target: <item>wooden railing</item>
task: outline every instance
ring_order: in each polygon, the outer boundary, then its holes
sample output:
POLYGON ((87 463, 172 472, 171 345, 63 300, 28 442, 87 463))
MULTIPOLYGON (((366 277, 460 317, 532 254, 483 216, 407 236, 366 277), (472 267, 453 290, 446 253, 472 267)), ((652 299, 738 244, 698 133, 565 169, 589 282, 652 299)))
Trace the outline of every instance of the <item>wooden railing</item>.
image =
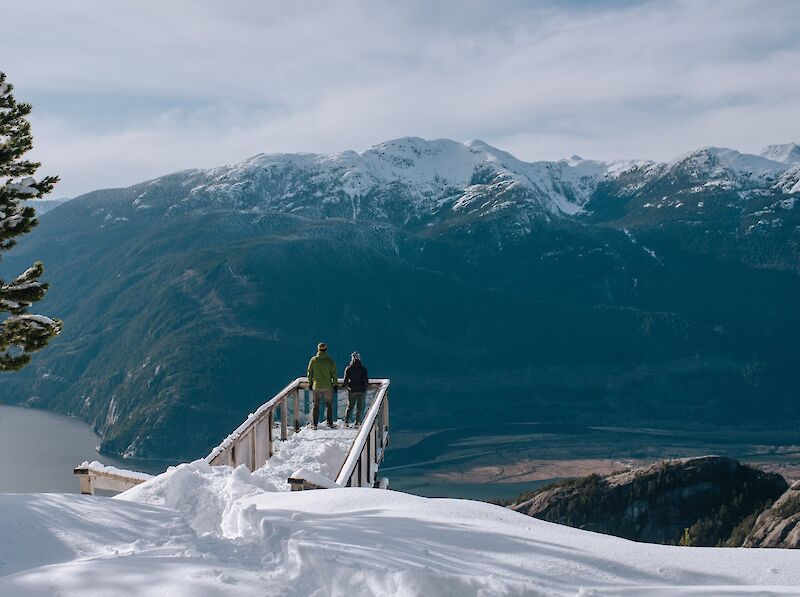
POLYGON ((284 441, 289 437, 288 429, 289 411, 292 407, 294 431, 299 431, 303 418, 300 409, 300 391, 308 388, 307 378, 297 378, 273 398, 261 406, 253 413, 219 445, 213 449, 205 459, 210 465, 224 465, 237 466, 244 463, 251 471, 261 468, 273 454, 273 430, 276 420, 280 420, 280 439, 284 441))
MULTIPOLYGON (((289 420, 295 432, 311 420, 311 408, 301 408, 301 392, 308 390, 307 378, 296 378, 272 399, 264 404, 245 421, 205 458, 209 464, 237 466, 244 463, 252 472, 264 465, 273 454, 273 431, 276 421, 280 421, 280 439, 285 441, 290 434, 289 420)), ((360 430, 336 479, 336 483, 345 486, 373 486, 377 466, 382 462, 385 449, 388 444, 388 378, 370 381, 368 389, 375 392, 375 396, 365 416, 360 430)), ((291 479, 293 489, 308 488, 313 484, 291 479)))
POLYGON ((334 482, 316 474, 301 469, 288 479, 292 491, 344 487, 388 487, 388 479, 380 484, 377 479, 377 471, 384 458, 389 439, 388 378, 371 382, 368 387, 376 392, 363 420, 359 432, 354 440, 334 482))
POLYGON ((374 487, 377 483, 377 471, 384 458, 389 438, 389 411, 388 396, 389 380, 381 380, 375 397, 364 419, 358 435, 354 441, 336 479, 338 485, 349 487, 374 487))
POLYGON ((122 492, 150 479, 151 475, 134 471, 121 469, 111 466, 105 466, 97 462, 84 462, 73 470, 74 474, 78 476, 80 485, 80 493, 94 495, 96 490, 104 490, 117 493, 122 492))

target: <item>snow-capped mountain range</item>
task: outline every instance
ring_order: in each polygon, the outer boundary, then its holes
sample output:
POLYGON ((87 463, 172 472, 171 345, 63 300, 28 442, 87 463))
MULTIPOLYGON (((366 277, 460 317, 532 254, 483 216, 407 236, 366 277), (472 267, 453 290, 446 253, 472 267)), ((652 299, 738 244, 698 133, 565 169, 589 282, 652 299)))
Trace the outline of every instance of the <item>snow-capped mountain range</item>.
MULTIPOLYGON (((489 213, 520 203, 540 213, 573 214, 580 211, 601 179, 613 171, 633 167, 642 162, 622 162, 608 163, 577 158, 555 162, 524 162, 481 141, 462 143, 444 139, 429 141, 417 138, 403 138, 381 143, 361 153, 350 151, 329 155, 307 154, 280 154, 258 155, 240 163, 204 171, 188 171, 178 174, 189 191, 180 203, 167 206, 169 213, 211 204, 240 209, 266 209, 303 215, 333 215, 353 219, 393 217, 402 214, 406 220, 423 218, 444 212, 461 213, 489 213)), ((160 186, 165 179, 157 179, 135 199, 134 206, 142 210, 153 205, 152 196, 162 196, 160 186)))
POLYGON ((743 154, 735 150, 711 147, 690 152, 663 164, 640 159, 608 162, 573 157, 557 161, 525 162, 482 141, 457 142, 445 139, 427 141, 414 136, 383 142, 363 152, 347 151, 335 154, 261 154, 239 163, 206 170, 188 170, 133 187, 138 191, 130 206, 139 211, 151 209, 173 215, 187 211, 214 208, 290 213, 310 217, 339 217, 347 219, 386 219, 403 224, 463 216, 483 216, 515 208, 544 217, 569 216, 582 213, 600 184, 625 179, 625 192, 634 192, 656 179, 684 176, 698 184, 732 190, 776 190, 786 193, 797 193, 797 166, 800 162, 800 149, 795 143, 769 146, 759 155, 743 154))

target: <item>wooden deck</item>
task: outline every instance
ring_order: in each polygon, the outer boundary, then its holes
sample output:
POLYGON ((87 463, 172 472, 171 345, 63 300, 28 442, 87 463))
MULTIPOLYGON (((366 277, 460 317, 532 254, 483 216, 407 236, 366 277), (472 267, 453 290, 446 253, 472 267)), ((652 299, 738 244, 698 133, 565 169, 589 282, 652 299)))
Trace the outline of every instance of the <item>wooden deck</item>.
MULTIPOLYGON (((246 466, 253 472, 266 464, 274 454, 276 437, 281 441, 286 441, 311 421, 310 394, 307 378, 296 378, 273 398, 262 405, 204 458, 212 466, 246 466)), ((361 426, 335 479, 328 483, 312 473, 304 473, 303 469, 289 480, 293 490, 314 489, 333 487, 386 487, 388 481, 378 482, 377 473, 388 445, 389 431, 388 391, 390 379, 377 379, 369 383, 369 394, 374 396, 368 406, 361 426)), ((103 466, 98 463, 84 464, 74 469, 74 474, 79 477, 81 494, 93 494, 98 489, 116 492, 122 492, 147 480, 150 475, 103 466)), ((347 392, 339 390, 339 405, 346 404, 347 392)))

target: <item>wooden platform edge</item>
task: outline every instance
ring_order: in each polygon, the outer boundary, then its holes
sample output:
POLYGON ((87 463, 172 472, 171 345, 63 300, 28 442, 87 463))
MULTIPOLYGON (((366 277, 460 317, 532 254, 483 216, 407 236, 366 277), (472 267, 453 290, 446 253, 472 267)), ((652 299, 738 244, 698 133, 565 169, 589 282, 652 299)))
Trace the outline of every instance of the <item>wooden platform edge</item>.
POLYGON ((79 476, 80 489, 80 493, 86 495, 94 495, 96 489, 120 492, 122 492, 146 481, 140 478, 127 476, 116 473, 95 470, 87 467, 76 467, 73 471, 74 475, 79 476))

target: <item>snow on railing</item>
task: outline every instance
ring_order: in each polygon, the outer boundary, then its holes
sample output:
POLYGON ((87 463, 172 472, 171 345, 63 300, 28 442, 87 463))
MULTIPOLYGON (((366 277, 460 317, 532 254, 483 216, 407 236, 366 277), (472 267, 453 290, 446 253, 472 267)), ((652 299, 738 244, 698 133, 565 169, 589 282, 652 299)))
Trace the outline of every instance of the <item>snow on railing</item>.
POLYGON ((72 471, 79 477, 80 487, 80 493, 94 495, 96 489, 117 492, 122 492, 150 479, 153 475, 130 470, 122 469, 112 466, 107 466, 97 461, 90 462, 84 462, 72 471))
POLYGON ((276 411, 280 420, 280 434, 282 442, 288 439, 288 423, 289 407, 293 406, 294 415, 293 419, 295 431, 299 431, 301 418, 300 407, 300 390, 308 387, 307 378, 297 378, 283 389, 273 398, 259 407, 255 412, 250 414, 244 422, 206 456, 205 460, 212 465, 224 465, 237 466, 244 463, 251 471, 261 468, 273 454, 273 433, 276 411), (292 405, 288 404, 291 397, 292 405))

